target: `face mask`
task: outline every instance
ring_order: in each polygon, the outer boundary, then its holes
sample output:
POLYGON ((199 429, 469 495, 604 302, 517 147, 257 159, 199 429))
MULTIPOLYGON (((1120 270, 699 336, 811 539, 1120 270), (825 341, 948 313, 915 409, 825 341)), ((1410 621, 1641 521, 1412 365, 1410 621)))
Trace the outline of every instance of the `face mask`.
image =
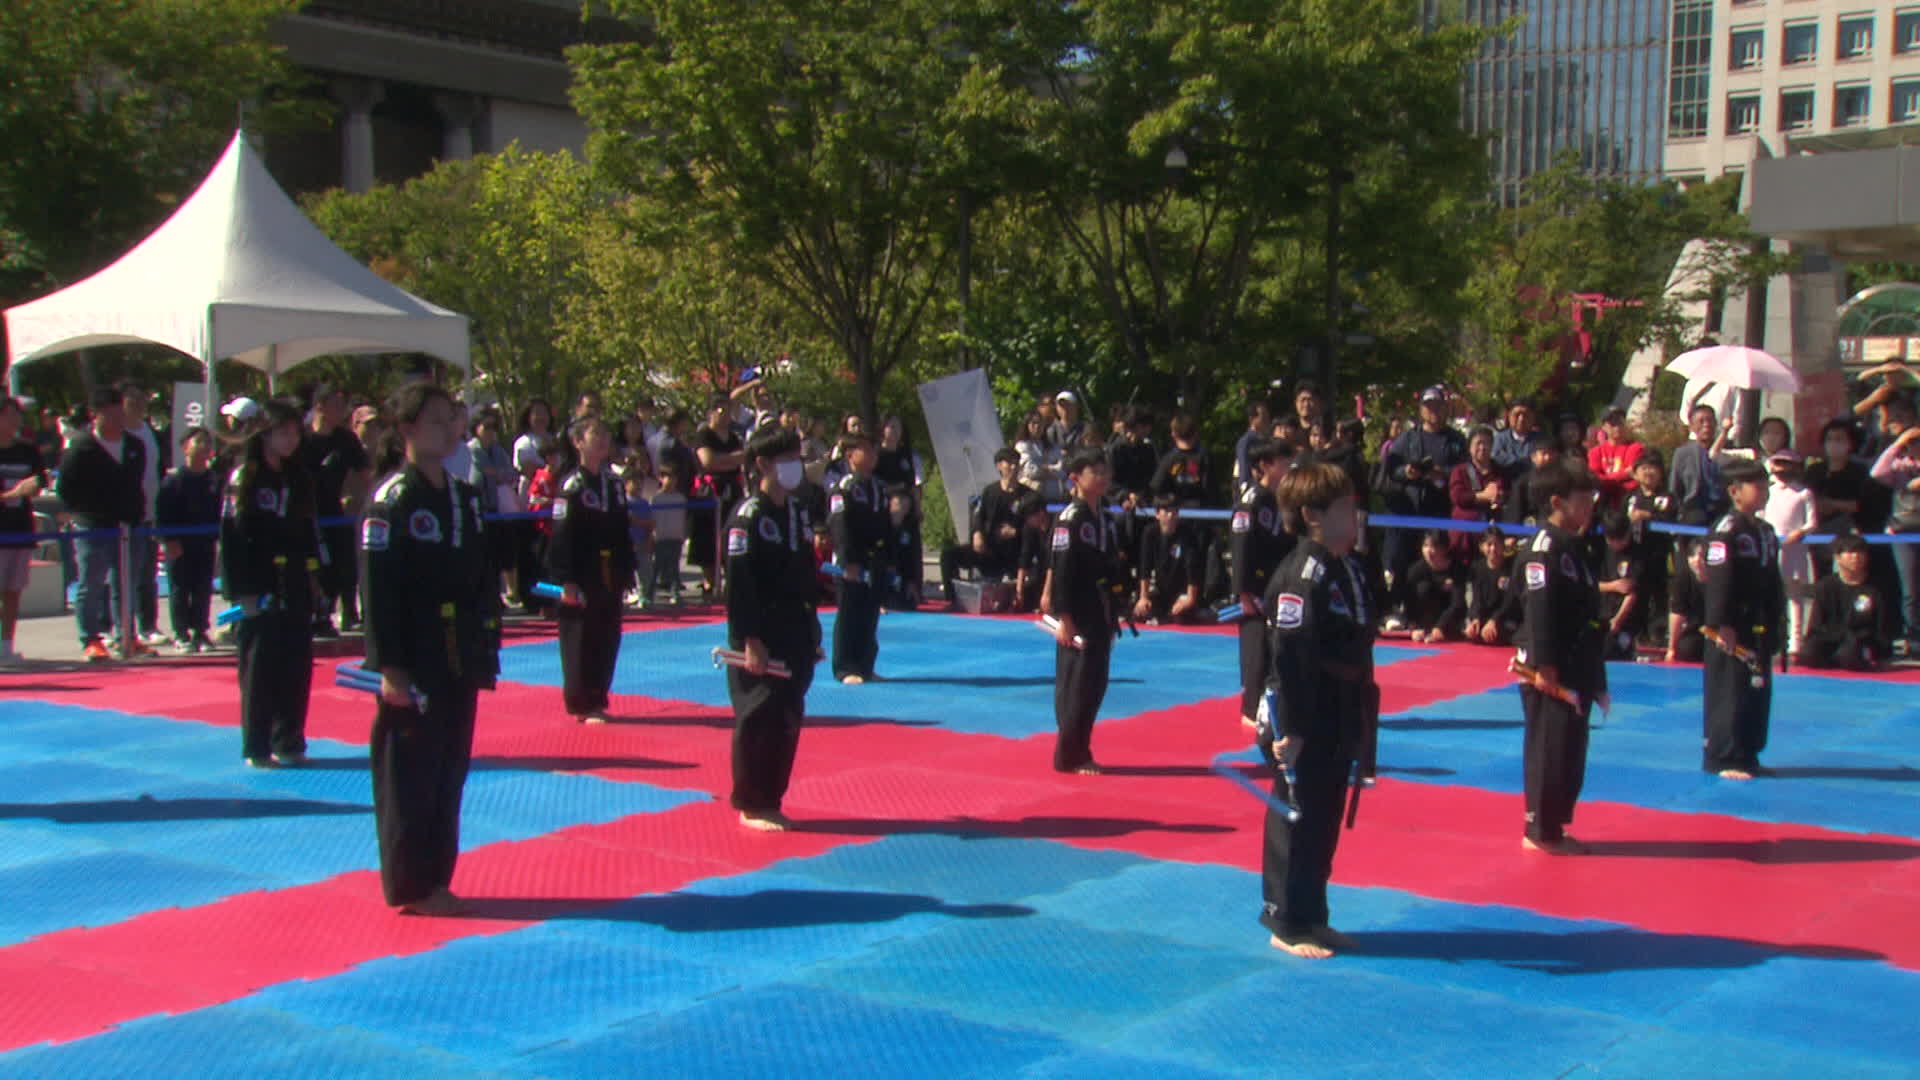
POLYGON ((776 463, 775 470, 776 481, 784 490, 791 491, 796 489, 804 480, 804 464, 797 460, 784 460, 776 463))

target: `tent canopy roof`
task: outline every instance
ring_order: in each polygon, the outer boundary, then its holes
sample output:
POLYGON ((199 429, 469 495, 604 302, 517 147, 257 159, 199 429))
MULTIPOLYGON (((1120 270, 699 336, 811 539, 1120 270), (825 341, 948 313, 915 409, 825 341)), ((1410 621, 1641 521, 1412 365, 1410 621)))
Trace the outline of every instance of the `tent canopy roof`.
POLYGON ((275 374, 318 355, 347 352, 420 352, 468 368, 468 318, 433 305, 384 280, 331 242, 279 186, 238 131, 206 179, 166 222, 111 266, 65 289, 6 311, 11 363, 16 366, 59 353, 108 344, 155 343, 195 356, 207 364, 224 357, 275 374))

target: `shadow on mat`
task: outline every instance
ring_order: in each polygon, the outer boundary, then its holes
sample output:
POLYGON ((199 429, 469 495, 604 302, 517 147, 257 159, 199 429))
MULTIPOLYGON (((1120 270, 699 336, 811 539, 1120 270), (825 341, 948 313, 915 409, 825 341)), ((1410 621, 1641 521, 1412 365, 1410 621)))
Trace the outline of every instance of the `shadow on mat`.
MULTIPOLYGON (((1052 675, 1041 677, 1005 677, 983 676, 925 677, 902 677, 882 676, 876 683, 881 686, 892 684, 898 685, 961 686, 984 689, 999 688, 1053 686, 1056 680, 1052 675)), ((1113 677, 1109 679, 1109 685, 1140 684, 1146 680, 1135 678, 1113 677)))
POLYGON ((291 799, 234 799, 200 798, 162 799, 144 797, 132 799, 63 802, 40 804, 0 804, 0 818, 41 818, 61 824, 91 824, 205 820, 250 819, 372 813, 372 805, 291 799))
POLYGON ((0 688, 10 693, 28 694, 35 693, 64 693, 95 692, 104 687, 53 683, 12 683, 0 682, 0 688))
MULTIPOLYGON (((1112 776, 1158 778, 1206 778, 1218 776, 1208 765, 1102 765, 1103 775, 1112 776)), ((1423 777, 1443 777, 1456 775, 1455 770, 1440 767, 1422 766, 1397 767, 1379 764, 1377 770, 1378 774, 1423 777)), ((1258 781, 1271 778, 1271 772, 1265 764, 1241 761, 1232 763, 1241 774, 1250 780, 1258 781)))
POLYGON ((920 913, 965 919, 1026 917, 1036 913, 1033 908, 1009 904, 951 904, 932 896, 880 892, 774 889, 739 895, 713 895, 689 892, 631 898, 466 898, 470 918, 529 920, 580 920, 649 923, 677 933, 753 930, 887 922, 920 913))
MULTIPOLYGON (((731 714, 703 715, 668 714, 663 715, 633 716, 611 715, 608 720, 609 725, 676 727, 703 727, 729 731, 735 726, 731 714)), ((822 716, 807 715, 802 728, 847 728, 878 725, 917 728, 940 727, 937 721, 886 717, 822 716)))
POLYGON ((1147 832, 1186 834, 1218 834, 1235 832, 1234 827, 1212 823, 1169 823, 1130 818, 1096 817, 1031 816, 1013 820, 998 820, 964 817, 934 821, 901 819, 795 819, 791 827, 796 832, 854 836, 939 835, 967 839, 1071 839, 1112 838, 1147 832))
POLYGON ((1861 767, 1824 767, 1813 766, 1776 768, 1771 770, 1772 779, 1851 779, 1905 782, 1920 782, 1920 770, 1909 766, 1885 768, 1861 767))
POLYGON ((1885 961, 1885 954, 1850 947, 1811 945, 1789 947, 1714 936, 1661 934, 1625 928, 1621 929, 1557 933, 1480 929, 1441 931, 1347 932, 1354 944, 1351 955, 1464 962, 1486 961, 1506 967, 1555 975, 1592 975, 1637 970, 1676 969, 1729 969, 1753 967, 1784 955, 1825 959, 1885 961))
MULTIPOLYGON (((472 771, 513 771, 582 772, 607 769, 684 770, 699 768, 695 763, 630 756, 612 756, 606 757, 537 755, 518 757, 480 755, 473 758, 471 766, 472 771)), ((322 771, 366 771, 369 767, 369 758, 364 756, 309 758, 305 765, 287 769, 293 773, 302 769, 322 771)))
POLYGON ((1387 729, 1425 731, 1460 730, 1464 731, 1521 729, 1524 725, 1524 720, 1486 720, 1482 719, 1403 717, 1380 720, 1380 726, 1387 729))
POLYGON ((1778 839, 1742 842, 1728 841, 1649 840, 1639 841, 1584 841, 1590 856, 1708 859, 1726 859, 1762 864, 1805 864, 1901 861, 1920 857, 1920 841, 1908 842, 1837 838, 1787 837, 1778 839))

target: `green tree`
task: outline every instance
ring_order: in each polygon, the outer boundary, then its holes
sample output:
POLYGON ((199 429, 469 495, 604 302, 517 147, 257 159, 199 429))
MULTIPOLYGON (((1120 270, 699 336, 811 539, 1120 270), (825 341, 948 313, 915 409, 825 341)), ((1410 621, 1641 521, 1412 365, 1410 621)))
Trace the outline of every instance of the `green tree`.
POLYGON ((440 163, 435 169, 400 186, 382 185, 360 195, 331 191, 307 200, 307 213, 332 240, 396 284, 472 319, 473 371, 511 409, 534 395, 554 399, 581 389, 595 374, 561 332, 568 312, 590 285, 586 254, 593 220, 606 213, 607 201, 584 164, 571 154, 526 152, 514 145, 499 153, 440 163))
POLYGON ((0 236, 0 300, 17 301, 70 283, 106 265, 167 216, 199 182, 236 125, 243 104, 252 104, 247 126, 255 131, 313 119, 312 103, 283 96, 294 74, 267 37, 271 23, 301 6, 297 0, 10 0, 0 7, 0 70, 5 72, 6 91, 0 100, 0 236))
POLYGON ((572 52, 575 103, 592 126, 591 155, 601 174, 620 189, 662 200, 679 211, 686 245, 716 243, 728 259, 770 285, 835 343, 855 381, 861 413, 876 414, 884 381, 922 341, 925 324, 950 279, 959 196, 989 174, 980 151, 995 127, 983 107, 1026 95, 1001 74, 987 48, 995 22, 961 0, 794 0, 766 4, 741 0, 606 0, 611 15, 650 20, 655 42, 582 46, 572 52))
POLYGON ((1561 391, 1567 406, 1587 410, 1616 393, 1632 354, 1651 343, 1690 344, 1700 336, 1682 310, 1691 302, 1720 303, 1786 269, 1787 258, 1766 251, 1737 207, 1738 178, 1728 177, 1683 189, 1674 182, 1639 184, 1586 174, 1571 151, 1525 184, 1521 204, 1490 221, 1474 271, 1463 291, 1468 310, 1454 381, 1479 405, 1546 387, 1561 391), (1585 366, 1557 377, 1561 347, 1574 332, 1573 306, 1580 295, 1604 298, 1606 309, 1583 322, 1591 346, 1585 366))

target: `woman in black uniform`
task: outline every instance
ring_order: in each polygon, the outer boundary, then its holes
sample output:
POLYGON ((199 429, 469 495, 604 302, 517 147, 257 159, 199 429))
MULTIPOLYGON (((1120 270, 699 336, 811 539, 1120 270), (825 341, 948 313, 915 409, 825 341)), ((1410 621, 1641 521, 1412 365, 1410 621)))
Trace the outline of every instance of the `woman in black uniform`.
POLYGON ((622 596, 632 586, 635 563, 622 481, 607 468, 612 450, 611 428, 596 415, 574 422, 570 431, 579 466, 565 477, 553 506, 553 529, 548 552, 549 579, 563 588, 558 618, 559 643, 564 681, 563 699, 568 713, 578 721, 603 724, 620 643, 622 596))
POLYGON ((244 760, 257 769, 305 763, 305 728, 310 691, 313 630, 312 613, 317 595, 320 546, 313 483, 295 457, 302 438, 300 409, 276 399, 265 404, 260 423, 246 441, 243 460, 229 482, 221 518, 220 557, 224 596, 245 613, 237 631, 244 760))

